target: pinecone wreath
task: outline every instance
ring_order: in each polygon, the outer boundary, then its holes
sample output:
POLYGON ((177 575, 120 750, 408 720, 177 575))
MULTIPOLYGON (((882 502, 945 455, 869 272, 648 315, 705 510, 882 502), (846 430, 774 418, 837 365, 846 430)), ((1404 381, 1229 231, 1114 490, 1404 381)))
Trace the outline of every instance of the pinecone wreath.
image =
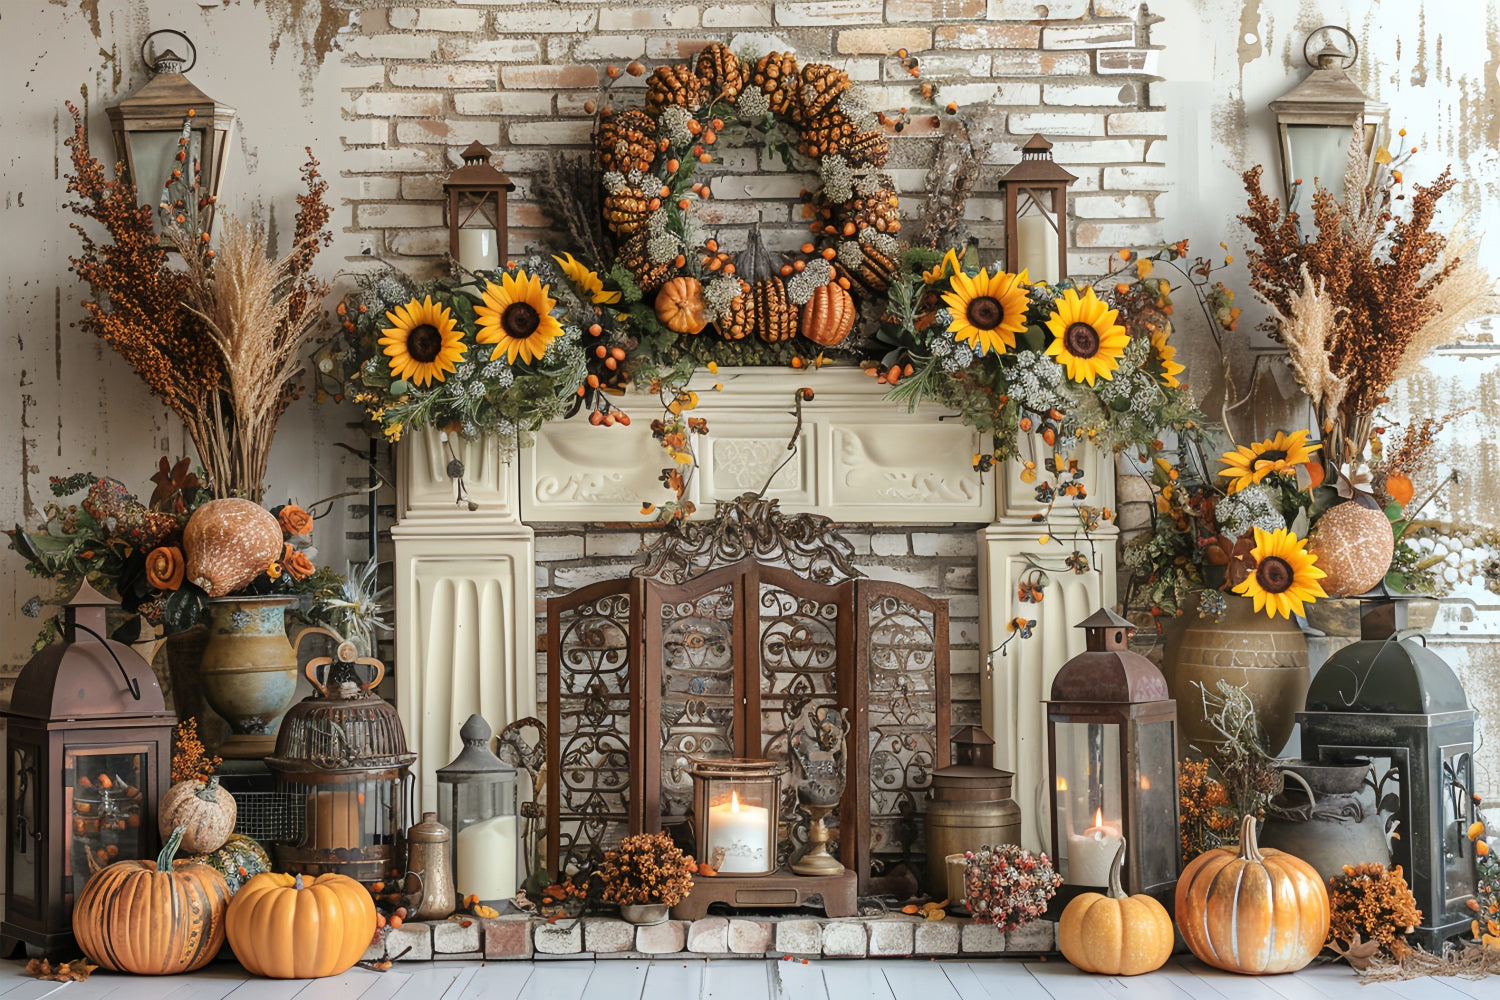
POLYGON ((899 200, 892 180, 888 177, 880 177, 878 190, 868 194, 857 193, 850 201, 835 206, 832 221, 840 232, 849 235, 868 229, 873 229, 881 233, 897 233, 901 227, 899 200))
POLYGON ((756 299, 749 283, 741 279, 739 294, 729 302, 727 311, 718 322, 717 327, 724 339, 732 341, 743 340, 756 329, 756 299))
POLYGON ((606 225, 616 236, 629 237, 641 231, 647 224, 650 212, 649 199, 644 191, 628 183, 609 192, 604 198, 603 211, 606 225))
POLYGON ((789 340, 797 335, 799 323, 798 308, 789 301, 784 282, 778 275, 758 280, 753 287, 756 332, 764 342, 775 344, 789 340))
POLYGON ((671 261, 659 262, 652 260, 647 250, 648 233, 643 231, 635 234, 621 247, 617 259, 635 278, 643 293, 649 294, 658 290, 676 272, 671 261))
POLYGON ((809 64, 801 69, 794 120, 800 122, 812 122, 832 108, 840 97, 850 89, 852 83, 846 72, 826 64, 809 64))

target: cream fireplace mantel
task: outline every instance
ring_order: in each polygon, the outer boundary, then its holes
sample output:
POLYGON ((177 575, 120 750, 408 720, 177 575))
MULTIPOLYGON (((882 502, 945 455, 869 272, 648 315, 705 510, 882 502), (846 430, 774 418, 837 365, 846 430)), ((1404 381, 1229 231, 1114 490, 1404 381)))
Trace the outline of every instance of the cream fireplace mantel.
MULTIPOLYGON (((766 490, 788 512, 814 511, 841 522, 903 525, 981 523, 978 535, 983 649, 1000 646, 1007 621, 1020 614, 1038 620, 1036 638, 1011 643, 981 682, 985 728, 996 740, 996 765, 1015 772, 1025 847, 1047 847, 1040 812, 1045 771, 1045 699, 1055 670, 1084 644, 1070 626, 1115 598, 1115 549, 1112 525, 1093 533, 1093 571, 1076 576, 1061 564, 1074 545, 1064 532, 1046 546, 1031 516, 1039 509, 1015 462, 1000 476, 974 473, 972 456, 987 449, 975 432, 936 407, 911 412, 884 399, 886 389, 856 370, 725 369, 694 384, 711 432, 695 442, 700 464, 689 494, 702 517, 712 515, 713 501, 760 489, 788 453, 787 442, 795 427, 794 392, 805 384, 816 396, 805 404, 797 449, 766 490), (1017 604, 1016 585, 1038 565, 1054 581, 1040 604, 1017 604)), ((642 502, 667 499, 658 480, 665 458, 648 430, 656 405, 648 397, 626 397, 635 419, 629 427, 597 428, 577 419, 548 425, 518 454, 502 455, 497 447, 428 431, 407 436, 398 448, 398 521, 395 527, 397 622, 397 707, 420 762, 418 784, 423 809, 434 808, 433 771, 457 754, 459 724, 476 709, 497 729, 537 711, 534 571, 535 543, 529 522, 639 523, 642 502), (464 503, 448 467, 455 458, 464 465, 464 503)), ((1113 506, 1113 468, 1104 455, 1081 454, 1092 505, 1113 506)))

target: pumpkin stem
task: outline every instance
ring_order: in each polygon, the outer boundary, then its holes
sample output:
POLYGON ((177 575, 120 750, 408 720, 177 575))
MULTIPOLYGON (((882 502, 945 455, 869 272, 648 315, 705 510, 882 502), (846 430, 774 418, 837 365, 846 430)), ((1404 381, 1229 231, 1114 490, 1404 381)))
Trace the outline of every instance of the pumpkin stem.
POLYGON ((1122 836, 1119 847, 1112 860, 1108 875, 1107 896, 1112 899, 1121 899, 1126 897, 1122 884, 1122 868, 1127 846, 1126 840, 1122 836))
POLYGON ((295 875, 293 886, 294 889, 299 891, 304 889, 303 877, 301 873, 295 875))
POLYGON ((1239 855, 1243 859, 1257 863, 1264 862, 1264 857, 1259 849, 1256 838, 1256 817, 1252 814, 1247 814, 1242 819, 1239 855))
POLYGON ((202 786, 194 795, 204 801, 213 802, 217 802, 217 791, 219 787, 219 778, 217 774, 206 777, 208 778, 201 782, 202 786))
POLYGON ((185 834, 186 826, 179 825, 175 827, 171 835, 166 842, 158 856, 156 864, 158 870, 168 872, 172 870, 173 861, 185 834))

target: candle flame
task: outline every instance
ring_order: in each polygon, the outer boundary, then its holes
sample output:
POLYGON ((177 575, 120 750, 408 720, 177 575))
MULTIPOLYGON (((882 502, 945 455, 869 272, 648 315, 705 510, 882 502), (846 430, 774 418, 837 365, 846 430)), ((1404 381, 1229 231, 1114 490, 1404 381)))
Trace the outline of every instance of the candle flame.
POLYGON ((1102 807, 1096 809, 1093 824, 1094 827, 1098 827, 1102 826, 1102 807))
POLYGON ((1056 781, 1056 790, 1060 792, 1064 792, 1068 790, 1067 780, 1060 776, 1056 781))
POLYGON ((1143 790, 1149 790, 1151 787, 1151 783, 1149 777, 1142 775, 1140 778, 1140 788, 1143 790))
POLYGON ((732 790, 730 807, 732 812, 740 813, 740 804, 737 793, 737 790, 732 790))

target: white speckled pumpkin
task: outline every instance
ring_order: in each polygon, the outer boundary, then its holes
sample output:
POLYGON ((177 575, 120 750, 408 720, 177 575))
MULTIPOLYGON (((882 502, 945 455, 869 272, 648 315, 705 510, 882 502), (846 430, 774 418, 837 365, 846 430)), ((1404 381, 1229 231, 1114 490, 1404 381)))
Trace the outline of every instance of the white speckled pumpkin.
POLYGON ((1317 567, 1327 574, 1321 582, 1325 591, 1332 597, 1346 597, 1365 593, 1383 580, 1393 557, 1394 537, 1390 521, 1383 511, 1346 500, 1330 508, 1319 517, 1308 539, 1308 551, 1317 557, 1317 567))
POLYGON ((186 558, 186 579, 202 588, 211 598, 235 592, 250 583, 282 555, 284 545, 282 529, 275 516, 263 507, 247 499, 227 498, 209 501, 195 510, 184 529, 183 547, 186 558))
POLYGON ((175 783, 164 795, 159 806, 159 828, 165 838, 178 828, 183 830, 182 847, 191 854, 202 854, 219 850, 231 836, 237 817, 237 804, 231 793, 219 786, 218 776, 211 776, 205 781, 191 779, 175 783))

